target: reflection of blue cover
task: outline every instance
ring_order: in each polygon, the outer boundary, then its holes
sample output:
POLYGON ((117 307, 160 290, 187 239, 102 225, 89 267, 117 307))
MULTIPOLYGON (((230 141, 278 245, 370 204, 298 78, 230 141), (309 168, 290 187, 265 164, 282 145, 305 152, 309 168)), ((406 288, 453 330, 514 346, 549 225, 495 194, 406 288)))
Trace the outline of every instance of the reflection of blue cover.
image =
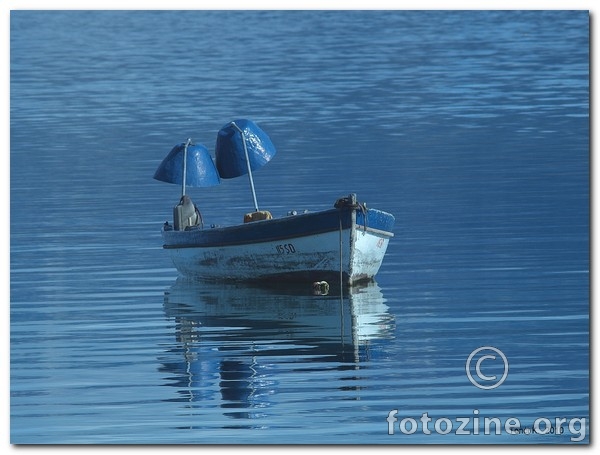
POLYGON ((241 119, 228 123, 218 132, 215 150, 216 160, 216 164, 220 177, 225 179, 232 178, 247 174, 248 170, 245 156, 244 145, 240 132, 233 124, 237 125, 243 132, 246 144, 251 170, 255 170, 263 166, 272 159, 276 152, 275 148, 268 135, 253 122, 245 119, 241 119))
MULTIPOLYGON (((215 165, 206 147, 200 144, 189 145, 187 150, 186 171, 186 186, 195 187, 208 187, 218 185, 220 181, 215 165)), ((186 144, 182 143, 175 146, 163 161, 157 170, 154 175, 154 179, 171 183, 181 184, 183 173, 183 160, 185 145, 186 144)))

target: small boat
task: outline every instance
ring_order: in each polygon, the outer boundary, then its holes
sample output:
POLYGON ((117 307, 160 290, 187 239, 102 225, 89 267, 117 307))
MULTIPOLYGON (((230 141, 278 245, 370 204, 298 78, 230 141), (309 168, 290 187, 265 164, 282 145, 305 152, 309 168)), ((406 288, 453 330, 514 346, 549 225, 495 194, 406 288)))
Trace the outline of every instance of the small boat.
POLYGON ((182 275, 206 280, 263 282, 304 281, 316 285, 324 281, 347 286, 371 280, 379 271, 390 240, 393 236, 394 216, 389 213, 368 207, 352 193, 333 202, 331 209, 302 213, 291 211, 286 216, 274 217, 268 210, 259 210, 252 175, 253 171, 265 165, 275 154, 275 148, 267 134, 255 123, 245 118, 229 122, 218 132, 214 160, 204 145, 192 143, 191 139, 175 146, 162 162, 154 175, 154 179, 182 185, 182 196, 173 210, 173 221, 164 223, 162 228, 163 248, 168 251, 175 266, 182 275), (254 211, 244 214, 243 223, 226 227, 204 226, 201 213, 186 192, 186 186, 203 187, 218 185, 222 179, 235 178, 247 174, 254 202, 254 211))

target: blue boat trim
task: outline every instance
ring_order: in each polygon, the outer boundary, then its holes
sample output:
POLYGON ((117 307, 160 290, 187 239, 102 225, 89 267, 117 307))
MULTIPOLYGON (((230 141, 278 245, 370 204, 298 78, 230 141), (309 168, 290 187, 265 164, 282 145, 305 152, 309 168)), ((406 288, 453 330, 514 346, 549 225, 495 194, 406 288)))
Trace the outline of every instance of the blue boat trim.
POLYGON ((375 209, 368 209, 367 211, 357 210, 356 215, 356 224, 360 226, 365 226, 377 230, 391 233, 394 226, 395 220, 394 216, 386 212, 375 209))
MULTIPOLYGON (((163 249, 229 246, 276 241, 338 231, 340 227, 344 230, 352 228, 352 209, 331 209, 325 211, 296 215, 282 218, 260 221, 222 228, 204 229, 193 229, 185 231, 177 231, 163 230, 165 242, 163 249)), ((383 237, 392 237, 391 227, 393 227, 394 218, 391 214, 370 208, 366 213, 366 225, 364 213, 357 212, 357 229, 367 231, 383 237)))
POLYGON ((266 242, 306 236, 339 230, 341 218, 343 230, 351 228, 351 211, 341 211, 333 209, 326 211, 292 216, 283 218, 253 222, 229 227, 199 230, 177 231, 163 231, 165 242, 164 248, 178 248, 213 247, 266 242))

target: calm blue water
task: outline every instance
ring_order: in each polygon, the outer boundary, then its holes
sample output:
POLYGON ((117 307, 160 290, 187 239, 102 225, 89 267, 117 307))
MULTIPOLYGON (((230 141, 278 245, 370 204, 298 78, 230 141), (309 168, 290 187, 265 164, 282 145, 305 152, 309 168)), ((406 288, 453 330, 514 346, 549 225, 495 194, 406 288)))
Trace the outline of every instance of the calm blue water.
MULTIPOLYGON (((587 12, 322 12, 126 12, 12 11, 11 16, 11 75, 10 430, 12 443, 157 443, 544 444, 589 442, 589 226, 589 16, 587 12), (235 118, 250 118, 268 132, 278 151, 273 161, 254 175, 259 205, 279 217, 289 210, 330 208, 336 199, 354 191, 361 201, 396 215, 395 234, 376 282, 349 295, 317 297, 302 289, 270 290, 232 284, 210 285, 180 279, 162 246, 160 229, 179 197, 180 187, 152 180, 154 170, 173 146, 189 137, 213 149, 218 129, 235 118), (496 388, 483 389, 470 382, 465 365, 470 354, 483 345, 501 350, 509 365, 508 374, 496 388), (511 424, 520 421, 521 434, 511 434, 511 424)), ((253 203, 244 177, 213 188, 188 190, 209 224, 239 223, 253 203)), ((468 372, 478 385, 497 384, 505 371, 501 358, 488 349, 473 359, 468 372)))

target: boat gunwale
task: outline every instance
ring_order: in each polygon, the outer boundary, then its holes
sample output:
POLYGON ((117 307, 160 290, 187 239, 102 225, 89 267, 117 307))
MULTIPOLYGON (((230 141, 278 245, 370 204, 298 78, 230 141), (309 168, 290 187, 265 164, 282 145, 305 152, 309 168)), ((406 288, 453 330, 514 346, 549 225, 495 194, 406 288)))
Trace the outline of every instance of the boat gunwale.
MULTIPOLYGON (((209 230, 196 229, 183 231, 165 231, 163 226, 162 232, 177 233, 173 235, 189 235, 190 233, 199 234, 204 232, 229 234, 233 234, 237 231, 243 231, 254 228, 262 224, 286 224, 284 223, 303 221, 298 218, 308 218, 318 216, 326 216, 335 213, 341 213, 352 214, 356 209, 342 210, 336 208, 320 211, 294 215, 266 220, 262 220, 230 226, 216 227, 209 230)), ((210 243, 168 243, 163 244, 163 249, 198 248, 206 248, 230 246, 236 246, 248 244, 258 244, 297 238, 302 238, 329 232, 335 232, 340 230, 339 226, 330 226, 319 229, 315 229, 308 231, 279 235, 274 235, 258 240, 250 240, 246 239, 236 240, 217 241, 210 243)), ((354 216, 350 221, 342 230, 346 231, 350 229, 366 232, 379 236, 389 238, 394 236, 393 232, 378 229, 356 223, 354 216)), ((375 209, 369 209, 377 211, 393 218, 393 215, 383 211, 375 209)))

